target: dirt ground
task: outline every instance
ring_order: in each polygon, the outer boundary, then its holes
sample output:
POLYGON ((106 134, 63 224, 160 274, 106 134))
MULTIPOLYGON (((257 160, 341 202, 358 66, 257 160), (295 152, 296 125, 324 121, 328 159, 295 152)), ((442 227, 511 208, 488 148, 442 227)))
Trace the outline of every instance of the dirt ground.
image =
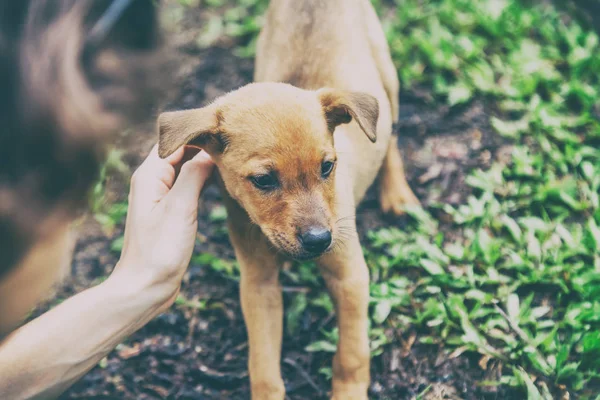
MULTIPOLYGON (((184 281, 183 292, 187 298, 208 301, 205 310, 177 306, 160 316, 130 338, 62 396, 66 399, 250 399, 247 371, 247 340, 239 303, 237 282, 201 265, 192 264, 184 281)), ((459 110, 436 105, 427 90, 413 89, 401 93, 401 117, 397 129, 410 183, 425 206, 440 203, 458 204, 471 192, 464 182, 470 169, 488 166, 493 159, 504 157, 510 150, 489 128, 485 104, 478 102, 459 110)), ((496 379, 499 366, 489 366, 485 372, 478 366, 479 356, 467 353, 451 358, 441 347, 416 344, 419 331, 394 331, 398 341, 372 362, 371 399, 410 399, 429 388, 422 399, 447 398, 483 399, 516 398, 505 392, 476 385, 476 381, 496 379)), ((194 27, 203 17, 191 13, 180 26, 175 38, 183 55, 180 71, 184 79, 169 109, 198 107, 226 92, 252 81, 253 60, 236 58, 231 50, 234 43, 219 42, 215 46, 200 50, 191 44, 195 35, 194 27)), ((305 352, 304 347, 318 337, 320 326, 332 316, 305 314, 297 337, 284 336, 282 370, 289 399, 325 399, 330 385, 317 370, 331 364, 331 356, 305 352)), ((73 276, 60 292, 61 299, 86 288, 109 273, 117 260, 117 255, 110 248, 113 238, 122 233, 122 226, 108 236, 91 219, 86 222, 74 256, 73 276)), ((208 252, 227 259, 234 257, 222 225, 209 222, 210 211, 220 203, 218 188, 209 188, 201 201, 197 253, 208 252)), ((125 161, 135 169, 157 138, 150 125, 120 137, 118 147, 125 151, 125 161)), ((384 218, 378 208, 376 191, 372 188, 357 211, 359 230, 364 235, 368 230, 392 224, 402 226, 405 220, 384 218)), ((122 183, 112 182, 113 198, 122 198, 127 194, 122 183)), ((285 301, 289 301, 295 289, 292 282, 284 282, 285 301)))

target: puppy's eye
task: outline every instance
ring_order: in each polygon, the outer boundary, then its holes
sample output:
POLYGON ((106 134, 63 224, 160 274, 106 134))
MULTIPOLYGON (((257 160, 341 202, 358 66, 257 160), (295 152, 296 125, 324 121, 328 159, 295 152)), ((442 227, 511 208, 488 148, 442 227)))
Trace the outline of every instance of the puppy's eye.
POLYGON ((266 174, 260 175, 250 177, 251 182, 253 183, 255 187, 264 191, 269 191, 277 188, 278 184, 277 178, 271 174, 266 174))
POLYGON ((322 164, 321 170, 321 174, 323 178, 327 178, 331 173, 333 169, 334 165, 334 162, 328 161, 324 161, 322 164))

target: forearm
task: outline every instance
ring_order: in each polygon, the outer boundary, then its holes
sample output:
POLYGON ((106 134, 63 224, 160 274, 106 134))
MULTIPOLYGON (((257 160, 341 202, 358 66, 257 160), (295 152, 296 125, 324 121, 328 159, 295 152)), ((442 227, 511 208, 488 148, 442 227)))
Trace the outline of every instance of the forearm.
POLYGON ((99 362, 108 353, 126 337, 140 328, 156 315, 164 304, 157 288, 144 289, 138 282, 131 280, 109 278, 108 280, 67 300, 55 308, 20 328, 0 343, 0 398, 5 399, 38 398, 51 398, 56 397, 99 362))
POLYGON ((14 332, 0 343, 0 399, 42 398, 46 399, 56 397, 89 370, 126 337, 141 327, 173 302, 178 292, 193 251, 197 228, 197 211, 199 194, 214 165, 203 151, 184 163, 185 152, 182 148, 166 159, 160 159, 156 145, 148 157, 135 173, 132 181, 124 244, 121 260, 107 281, 68 300, 14 332))

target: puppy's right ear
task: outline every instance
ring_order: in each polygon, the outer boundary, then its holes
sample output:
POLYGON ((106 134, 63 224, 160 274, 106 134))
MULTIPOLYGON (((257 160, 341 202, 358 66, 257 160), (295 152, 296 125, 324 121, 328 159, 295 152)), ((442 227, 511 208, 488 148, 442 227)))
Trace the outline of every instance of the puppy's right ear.
POLYGON ((159 115, 158 120, 159 142, 159 157, 166 158, 183 145, 193 145, 202 148, 210 154, 217 150, 216 145, 223 143, 219 139, 219 135, 218 131, 219 125, 219 113, 214 104, 203 108, 170 112, 165 112, 159 115))
POLYGON ((333 132, 337 125, 349 123, 353 118, 371 142, 376 143, 377 125, 379 114, 379 105, 377 99, 371 95, 359 92, 350 92, 336 89, 322 88, 317 91, 330 131, 333 132))

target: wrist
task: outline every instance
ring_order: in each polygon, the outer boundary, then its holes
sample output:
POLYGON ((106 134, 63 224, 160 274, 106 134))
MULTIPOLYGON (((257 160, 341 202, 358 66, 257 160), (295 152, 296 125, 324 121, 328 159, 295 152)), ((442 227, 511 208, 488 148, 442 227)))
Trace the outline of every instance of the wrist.
POLYGON ((151 278, 150 274, 130 273, 130 271, 136 271, 126 261, 120 260, 111 274, 101 285, 112 295, 117 297, 126 304, 134 304, 141 309, 145 309, 152 314, 153 317, 159 314, 172 305, 176 296, 177 289, 164 282, 157 282, 151 278))

